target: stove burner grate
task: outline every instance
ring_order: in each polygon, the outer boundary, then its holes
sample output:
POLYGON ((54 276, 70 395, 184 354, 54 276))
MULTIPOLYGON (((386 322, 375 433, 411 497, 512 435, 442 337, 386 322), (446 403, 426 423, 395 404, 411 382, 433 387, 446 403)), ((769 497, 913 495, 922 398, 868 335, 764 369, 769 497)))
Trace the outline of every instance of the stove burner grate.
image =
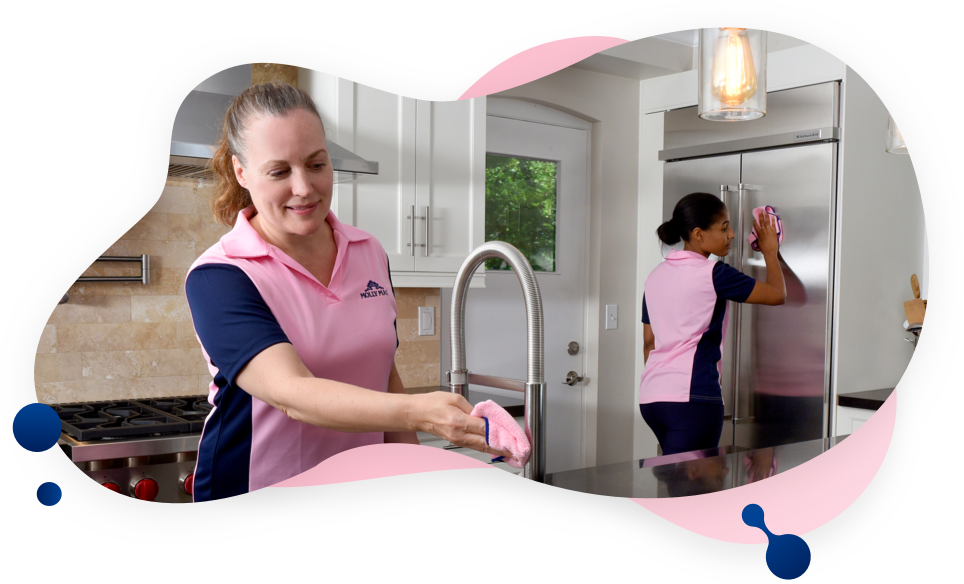
POLYGON ((58 404, 50 406, 60 415, 63 432, 81 441, 141 437, 200 432, 206 417, 213 408, 207 401, 207 396, 189 396, 185 397, 154 399, 102 401, 67 404, 58 404))

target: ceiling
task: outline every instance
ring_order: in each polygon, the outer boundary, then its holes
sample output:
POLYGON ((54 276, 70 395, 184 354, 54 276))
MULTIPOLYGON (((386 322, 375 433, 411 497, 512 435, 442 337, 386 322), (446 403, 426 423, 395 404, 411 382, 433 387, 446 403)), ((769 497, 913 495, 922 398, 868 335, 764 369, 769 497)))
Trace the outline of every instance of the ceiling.
MULTIPOLYGON (((698 29, 691 29, 658 35, 622 44, 594 55, 573 65, 571 67, 632 79, 640 80, 672 74, 697 68, 698 29)), ((251 84, 251 64, 244 64, 221 71, 198 85, 195 90, 228 95, 237 95, 251 84)), ((799 39, 768 31, 767 53, 771 53, 807 44, 799 39)))
MULTIPOLYGON (((617 76, 640 80, 672 74, 697 68, 698 28, 658 35, 622 44, 596 54, 573 65, 571 67, 617 76)), ((799 39, 768 31, 767 54, 807 44, 799 39)))

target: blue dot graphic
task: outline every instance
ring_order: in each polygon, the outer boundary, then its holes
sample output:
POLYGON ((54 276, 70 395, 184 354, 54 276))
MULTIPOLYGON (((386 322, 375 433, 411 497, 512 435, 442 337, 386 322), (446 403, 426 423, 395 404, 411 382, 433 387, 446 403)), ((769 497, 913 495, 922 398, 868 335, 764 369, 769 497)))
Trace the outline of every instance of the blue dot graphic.
POLYGON ((60 436, 62 425, 58 414, 49 405, 38 403, 32 403, 20 409, 13 422, 13 430, 15 438, 22 447, 32 452, 41 452, 47 450, 56 444, 60 436))
POLYGON ((41 504, 49 507, 57 504, 61 500, 62 494, 62 490, 58 485, 52 482, 48 482, 41 484, 37 491, 37 497, 41 504))
POLYGON ((764 521, 764 513, 761 507, 755 504, 748 504, 742 512, 742 518, 745 524, 761 529, 768 537, 768 545, 766 555, 767 566, 774 575, 782 579, 789 580, 797 578, 806 572, 810 564, 811 554, 809 547, 804 540, 793 534, 774 535, 767 528, 764 521))

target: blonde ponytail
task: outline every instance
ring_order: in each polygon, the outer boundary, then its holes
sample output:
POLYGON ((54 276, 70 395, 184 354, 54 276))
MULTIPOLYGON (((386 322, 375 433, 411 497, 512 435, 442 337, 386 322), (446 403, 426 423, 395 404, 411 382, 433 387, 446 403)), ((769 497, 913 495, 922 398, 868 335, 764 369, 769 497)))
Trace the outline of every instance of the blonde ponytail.
POLYGON ((216 175, 217 181, 210 203, 215 220, 222 225, 233 226, 236 221, 239 212, 252 204, 250 193, 238 183, 234 171, 232 158, 233 154, 223 131, 215 152, 210 162, 210 166, 216 175))

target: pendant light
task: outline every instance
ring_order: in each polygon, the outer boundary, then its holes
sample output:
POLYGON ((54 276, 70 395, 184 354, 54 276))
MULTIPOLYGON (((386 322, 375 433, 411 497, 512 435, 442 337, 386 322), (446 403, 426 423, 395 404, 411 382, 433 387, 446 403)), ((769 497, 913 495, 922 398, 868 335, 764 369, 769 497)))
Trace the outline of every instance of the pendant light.
POLYGON ((892 117, 888 113, 888 120, 885 152, 896 154, 909 154, 907 147, 892 117))
POLYGON ((762 118, 766 113, 766 55, 767 31, 742 28, 723 27, 700 30, 699 47, 699 117, 712 121, 746 121, 762 118))

